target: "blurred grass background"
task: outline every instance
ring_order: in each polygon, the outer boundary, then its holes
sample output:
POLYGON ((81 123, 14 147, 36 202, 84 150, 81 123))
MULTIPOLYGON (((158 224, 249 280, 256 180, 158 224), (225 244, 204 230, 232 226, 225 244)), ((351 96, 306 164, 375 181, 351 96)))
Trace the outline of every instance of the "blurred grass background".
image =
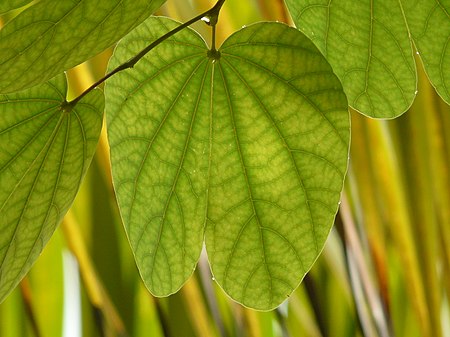
MULTIPOLYGON (((300 286, 280 308, 271 312, 255 312, 232 302, 212 280, 206 257, 202 256, 195 274, 177 294, 167 298, 154 298, 145 289, 140 279, 121 223, 112 188, 107 140, 104 131, 91 167, 73 207, 29 274, 0 307, 0 337, 108 336, 232 337, 367 336, 450 337, 450 178, 450 108, 438 97, 426 77, 418 61, 419 81, 416 101, 407 113, 394 121, 375 121, 352 111, 352 138, 350 164, 339 214, 323 252, 300 286)), ((240 27, 260 20, 275 20, 290 23, 288 14, 282 0, 227 0, 221 13, 217 32, 219 43, 240 27)), ((67 72, 73 97, 104 74, 111 49, 67 72)), ((168 0, 158 14, 184 21, 211 7, 213 0, 168 0)), ((194 26, 209 42, 211 29, 200 22, 194 26)))

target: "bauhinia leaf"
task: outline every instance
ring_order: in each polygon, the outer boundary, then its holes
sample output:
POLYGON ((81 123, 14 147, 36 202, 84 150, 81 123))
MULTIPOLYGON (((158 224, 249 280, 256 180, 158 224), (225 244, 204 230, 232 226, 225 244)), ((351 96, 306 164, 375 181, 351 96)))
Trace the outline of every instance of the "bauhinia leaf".
POLYGON ((101 129, 104 101, 103 94, 96 89, 85 97, 70 111, 64 111, 61 107, 66 95, 66 83, 65 76, 61 75, 47 82, 16 94, 0 95, 0 187, 0 271, 0 301, 2 301, 28 271, 40 253, 73 201, 94 153, 101 129))
POLYGON ((375 0, 355 1, 337 0, 333 1, 325 0, 286 0, 296 27, 312 39, 330 63, 342 83, 350 104, 353 108, 371 117, 384 118, 394 118, 407 110, 415 97, 416 87, 416 74, 411 43, 400 2, 395 0, 375 0))
MULTIPOLYGON (((317 48, 299 31, 277 23, 265 23, 247 27, 231 36, 220 49, 221 55, 209 54, 204 42, 193 30, 185 30, 158 46, 135 66, 135 70, 121 73, 111 79, 106 88, 108 125, 114 184, 124 224, 143 280, 153 294, 163 296, 175 292, 194 270, 206 232, 206 246, 215 279, 231 297, 247 306, 266 311, 279 305, 298 285, 322 249, 336 213, 347 165, 349 134, 349 119, 346 99, 339 81, 317 48)), ((127 59, 149 43, 149 36, 155 39, 178 25, 169 19, 150 18, 122 41, 115 50, 111 68, 127 59)))
POLYGON ((165 0, 87 0, 65 1, 41 0, 40 2, 24 11, 0 30, 0 93, 7 93, 17 91, 41 83, 86 60, 111 46, 144 20, 162 4, 165 0))
POLYGON ((422 60, 427 74, 439 95, 450 105, 450 1, 446 0, 440 0, 432 1, 428 0, 408 1, 402 1, 407 21, 413 40, 422 60))

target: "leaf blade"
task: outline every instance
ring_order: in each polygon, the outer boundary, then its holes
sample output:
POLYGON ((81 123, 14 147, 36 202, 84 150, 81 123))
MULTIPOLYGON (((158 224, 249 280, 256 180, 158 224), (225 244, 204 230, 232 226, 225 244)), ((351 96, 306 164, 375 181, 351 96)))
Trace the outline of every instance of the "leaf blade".
POLYGON ((29 270, 73 201, 82 178, 92 158, 101 128, 103 100, 102 94, 96 90, 84 99, 69 113, 61 111, 60 106, 64 102, 66 87, 65 79, 62 75, 44 84, 18 94, 0 95, 0 110, 3 117, 0 121, 0 142, 7 145, 0 152, 0 207, 2 214, 0 225, 2 232, 0 247, 0 299, 3 300, 29 270))
POLYGON ((75 2, 43 0, 24 11, 0 30, 0 72, 2 76, 0 80, 0 93, 7 93, 21 90, 45 81, 66 70, 94 56, 112 45, 129 32, 158 8, 165 0, 145 0, 133 1, 129 0, 103 1, 79 0, 75 2))

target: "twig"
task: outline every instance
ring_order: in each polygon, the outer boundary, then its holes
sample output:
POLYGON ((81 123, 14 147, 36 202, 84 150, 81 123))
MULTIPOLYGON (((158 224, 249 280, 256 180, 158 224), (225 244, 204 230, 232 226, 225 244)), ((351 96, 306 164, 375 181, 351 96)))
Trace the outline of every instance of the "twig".
POLYGON ((72 108, 86 95, 112 76, 121 71, 134 67, 135 64, 149 52, 161 43, 175 34, 189 26, 205 17, 208 18, 207 23, 214 28, 221 8, 226 0, 218 0, 216 4, 212 8, 198 15, 186 22, 165 34, 150 44, 129 60, 117 67, 93 84, 77 97, 71 101, 62 103, 61 108, 66 111, 71 111, 72 108))

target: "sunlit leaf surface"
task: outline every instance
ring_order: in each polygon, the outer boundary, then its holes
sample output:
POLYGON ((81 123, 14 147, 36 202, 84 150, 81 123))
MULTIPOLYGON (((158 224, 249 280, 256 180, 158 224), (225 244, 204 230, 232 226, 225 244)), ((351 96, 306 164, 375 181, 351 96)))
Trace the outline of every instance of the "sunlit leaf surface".
POLYGON ((88 0, 66 1, 42 0, 40 2, 24 11, 0 30, 0 93, 6 93, 20 90, 41 83, 70 68, 94 56, 105 49, 111 46, 156 10, 165 0, 88 0))
POLYGON ((4 299, 26 273, 37 258, 74 199, 79 186, 93 156, 101 128, 104 102, 103 94, 96 90, 82 99, 72 111, 63 111, 60 104, 65 101, 66 89, 65 77, 61 75, 48 82, 16 94, 0 95, 0 187, 0 300, 4 299))
MULTIPOLYGON (((279 23, 265 23, 247 27, 231 36, 218 51, 222 54, 209 58, 204 41, 192 30, 185 30, 153 50, 131 70, 112 77, 107 86, 107 115, 114 184, 123 221, 143 280, 153 294, 161 296, 176 292, 195 269, 206 229, 206 246, 215 279, 232 298, 248 306, 266 311, 278 305, 295 289, 322 249, 334 219, 347 165, 349 134, 349 122, 346 99, 339 82, 318 50, 304 35, 293 29, 279 23)), ((177 25, 172 20, 152 17, 124 39, 117 48, 110 68, 115 67, 148 44, 151 36, 155 39, 177 25)))

